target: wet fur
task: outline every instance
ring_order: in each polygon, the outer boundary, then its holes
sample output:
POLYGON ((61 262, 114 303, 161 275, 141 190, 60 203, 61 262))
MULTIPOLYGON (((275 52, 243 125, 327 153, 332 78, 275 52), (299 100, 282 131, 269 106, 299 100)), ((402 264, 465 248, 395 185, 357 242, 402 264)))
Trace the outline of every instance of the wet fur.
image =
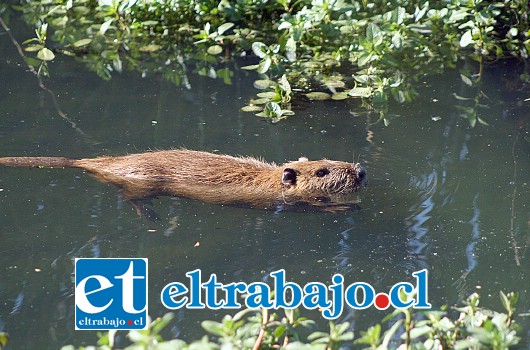
POLYGON ((10 157, 0 158, 0 165, 63 168, 81 168, 93 174, 101 181, 112 184, 122 189, 124 198, 134 203, 141 199, 161 195, 166 195, 193 198, 212 203, 225 204, 242 204, 254 207, 267 208, 280 201, 284 203, 295 202, 326 203, 329 195, 352 193, 358 190, 364 183, 365 172, 358 164, 327 160, 309 161, 305 159, 284 164, 280 166, 253 158, 222 155, 205 152, 181 149, 179 150, 159 151, 113 157, 101 157, 89 159, 73 159, 57 157, 10 157))

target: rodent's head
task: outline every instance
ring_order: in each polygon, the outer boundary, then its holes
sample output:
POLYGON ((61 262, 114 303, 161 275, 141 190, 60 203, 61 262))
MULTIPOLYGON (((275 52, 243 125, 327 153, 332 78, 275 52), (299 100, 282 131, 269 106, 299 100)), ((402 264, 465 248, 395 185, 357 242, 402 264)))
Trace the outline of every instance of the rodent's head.
POLYGON ((351 163, 327 160, 310 161, 305 158, 301 158, 297 161, 283 164, 283 170, 282 183, 291 189, 309 193, 338 194, 345 194, 354 192, 358 190, 366 184, 366 170, 358 163, 351 163))

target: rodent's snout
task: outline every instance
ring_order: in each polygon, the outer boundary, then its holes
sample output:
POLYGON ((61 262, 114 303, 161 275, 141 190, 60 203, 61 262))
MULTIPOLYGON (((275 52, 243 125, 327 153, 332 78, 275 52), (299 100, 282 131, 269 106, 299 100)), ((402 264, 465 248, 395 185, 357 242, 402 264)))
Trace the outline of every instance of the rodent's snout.
POLYGON ((367 181, 366 178, 366 171, 362 166, 358 165, 356 168, 356 174, 359 181, 362 185, 365 185, 367 181))

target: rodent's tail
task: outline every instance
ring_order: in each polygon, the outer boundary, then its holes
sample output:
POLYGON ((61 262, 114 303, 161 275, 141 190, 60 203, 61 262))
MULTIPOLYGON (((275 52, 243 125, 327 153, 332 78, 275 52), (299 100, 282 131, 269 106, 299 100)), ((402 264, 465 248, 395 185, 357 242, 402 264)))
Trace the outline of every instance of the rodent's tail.
POLYGON ((75 159, 71 159, 62 157, 0 157, 0 165, 9 166, 16 166, 37 167, 60 168, 68 168, 77 167, 75 159))

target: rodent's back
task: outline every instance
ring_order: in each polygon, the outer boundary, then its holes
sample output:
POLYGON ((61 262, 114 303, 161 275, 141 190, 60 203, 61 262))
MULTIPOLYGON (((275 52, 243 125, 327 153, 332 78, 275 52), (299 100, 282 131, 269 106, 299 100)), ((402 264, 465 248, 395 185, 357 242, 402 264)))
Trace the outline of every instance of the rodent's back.
MULTIPOLYGON (((101 180, 121 187, 124 191, 124 196, 128 199, 146 197, 160 194, 189 197, 216 203, 228 203, 233 199, 237 201, 244 200, 248 197, 271 196, 266 192, 271 192, 267 182, 261 182, 257 179, 265 174, 278 173, 281 178, 281 171, 276 165, 258 160, 254 158, 235 157, 198 151, 184 150, 150 152, 117 157, 101 157, 90 159, 81 159, 76 161, 76 165, 89 171, 101 180)), ((281 191, 281 179, 274 184, 276 194, 281 191)))
POLYGON ((82 159, 75 161, 76 165, 96 174, 110 173, 114 175, 130 178, 161 180, 174 180, 193 183, 217 184, 236 183, 244 183, 246 179, 254 177, 257 173, 271 171, 278 167, 273 164, 264 162, 253 158, 228 156, 193 150, 182 150, 158 151, 114 157, 101 157, 89 159, 82 159))

